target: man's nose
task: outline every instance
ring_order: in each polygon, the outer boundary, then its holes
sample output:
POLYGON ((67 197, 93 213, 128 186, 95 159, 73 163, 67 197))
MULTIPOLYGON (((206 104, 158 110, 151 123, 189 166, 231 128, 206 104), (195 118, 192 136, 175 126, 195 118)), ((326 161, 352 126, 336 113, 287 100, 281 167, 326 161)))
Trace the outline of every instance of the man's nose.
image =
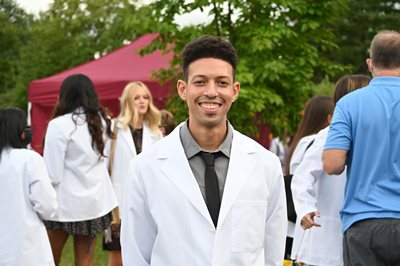
POLYGON ((209 97, 216 97, 218 95, 217 84, 214 82, 209 82, 209 83, 206 90, 204 94, 208 96, 209 97))

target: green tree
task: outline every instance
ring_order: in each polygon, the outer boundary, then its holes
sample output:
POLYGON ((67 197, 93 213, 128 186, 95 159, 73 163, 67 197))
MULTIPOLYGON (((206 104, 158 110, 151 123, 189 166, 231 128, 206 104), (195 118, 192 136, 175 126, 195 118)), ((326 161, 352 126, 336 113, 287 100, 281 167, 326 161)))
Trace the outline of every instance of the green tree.
POLYGON ((350 67, 348 72, 354 73, 367 74, 368 70, 365 61, 369 54, 369 46, 373 37, 378 31, 386 29, 400 31, 400 26, 399 22, 400 16, 400 1, 374 0, 363 0, 365 1, 350 0, 347 11, 342 16, 338 16, 335 26, 335 32, 337 36, 337 43, 340 50, 331 55, 332 60, 350 67))
POLYGON ((42 78, 56 73, 94 59, 96 54, 99 56, 104 55, 122 45, 125 41, 129 41, 137 37, 136 29, 130 29, 124 26, 125 17, 135 15, 136 7, 128 0, 55 0, 48 11, 41 13, 39 17, 29 29, 32 37, 30 41, 21 51, 21 57, 19 65, 20 73, 18 79, 16 97, 15 102, 20 106, 26 106, 27 98, 27 87, 29 82, 35 79, 42 78))
MULTIPOLYGON (((304 102, 311 96, 313 84, 321 77, 335 75, 343 69, 333 62, 326 55, 330 51, 336 48, 334 35, 332 31, 335 18, 343 12, 347 4, 346 0, 333 1, 281 0, 276 1, 260 0, 233 1, 211 0, 193 1, 177 0, 171 1, 159 0, 139 10, 148 18, 144 22, 133 19, 128 22, 133 27, 141 26, 144 31, 160 32, 160 37, 149 50, 162 47, 171 48, 167 43, 174 43, 175 58, 170 72, 161 73, 161 77, 176 77, 180 70, 178 66, 180 52, 188 41, 203 34, 209 34, 222 36, 230 40, 237 49, 239 57, 238 73, 237 78, 241 83, 241 92, 239 97, 230 113, 230 121, 240 130, 252 136, 257 136, 257 126, 265 123, 271 126, 274 133, 281 134, 285 131, 290 134, 296 129, 299 119, 299 112, 303 107, 304 102), (212 21, 208 24, 181 27, 175 23, 176 16, 189 13, 195 10, 207 12, 212 21)), ((182 102, 172 96, 169 101, 169 108, 174 111, 178 120, 183 119, 186 115, 182 102)))
POLYGON ((9 105, 18 72, 17 65, 20 55, 20 48, 28 42, 29 34, 26 30, 30 23, 31 17, 27 14, 12 0, 0 0, 0 108, 9 105))

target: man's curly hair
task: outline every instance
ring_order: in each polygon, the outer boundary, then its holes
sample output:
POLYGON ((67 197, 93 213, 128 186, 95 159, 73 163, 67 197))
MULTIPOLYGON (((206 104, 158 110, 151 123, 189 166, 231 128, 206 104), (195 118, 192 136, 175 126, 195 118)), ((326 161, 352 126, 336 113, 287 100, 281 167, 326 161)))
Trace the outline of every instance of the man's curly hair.
POLYGON ((206 58, 213 58, 220 59, 227 62, 232 65, 233 73, 233 78, 235 78, 236 69, 237 61, 237 54, 235 49, 230 42, 220 37, 206 35, 198 38, 186 45, 182 53, 182 63, 184 75, 186 82, 188 78, 188 69, 190 64, 195 61, 199 59, 206 58))

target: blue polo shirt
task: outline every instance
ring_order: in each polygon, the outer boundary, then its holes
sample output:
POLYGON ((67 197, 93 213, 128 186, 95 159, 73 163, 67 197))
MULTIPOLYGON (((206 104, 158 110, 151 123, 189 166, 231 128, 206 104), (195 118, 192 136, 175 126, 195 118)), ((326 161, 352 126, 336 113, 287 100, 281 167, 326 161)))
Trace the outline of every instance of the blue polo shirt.
POLYGON ((355 91, 345 96, 337 103, 325 146, 325 150, 330 149, 339 149, 348 150, 347 159, 347 178, 344 203, 341 213, 344 232, 354 223, 360 220, 371 218, 395 218, 400 219, 400 77, 375 77, 367 87, 355 91))

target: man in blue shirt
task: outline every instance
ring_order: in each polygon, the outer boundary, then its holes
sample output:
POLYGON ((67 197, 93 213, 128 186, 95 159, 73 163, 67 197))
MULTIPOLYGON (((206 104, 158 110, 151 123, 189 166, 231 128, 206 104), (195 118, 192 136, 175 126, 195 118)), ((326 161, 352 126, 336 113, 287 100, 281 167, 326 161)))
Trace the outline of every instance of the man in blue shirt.
POLYGON ((341 213, 344 236, 344 265, 398 265, 400 261, 400 133, 400 33, 393 31, 380 31, 371 42, 370 57, 367 61, 369 70, 374 77, 368 86, 363 89, 351 93, 342 98, 337 104, 330 127, 323 157, 325 171, 329 174, 338 174, 342 172, 347 164, 347 173, 348 179, 346 184, 344 204, 341 213))

